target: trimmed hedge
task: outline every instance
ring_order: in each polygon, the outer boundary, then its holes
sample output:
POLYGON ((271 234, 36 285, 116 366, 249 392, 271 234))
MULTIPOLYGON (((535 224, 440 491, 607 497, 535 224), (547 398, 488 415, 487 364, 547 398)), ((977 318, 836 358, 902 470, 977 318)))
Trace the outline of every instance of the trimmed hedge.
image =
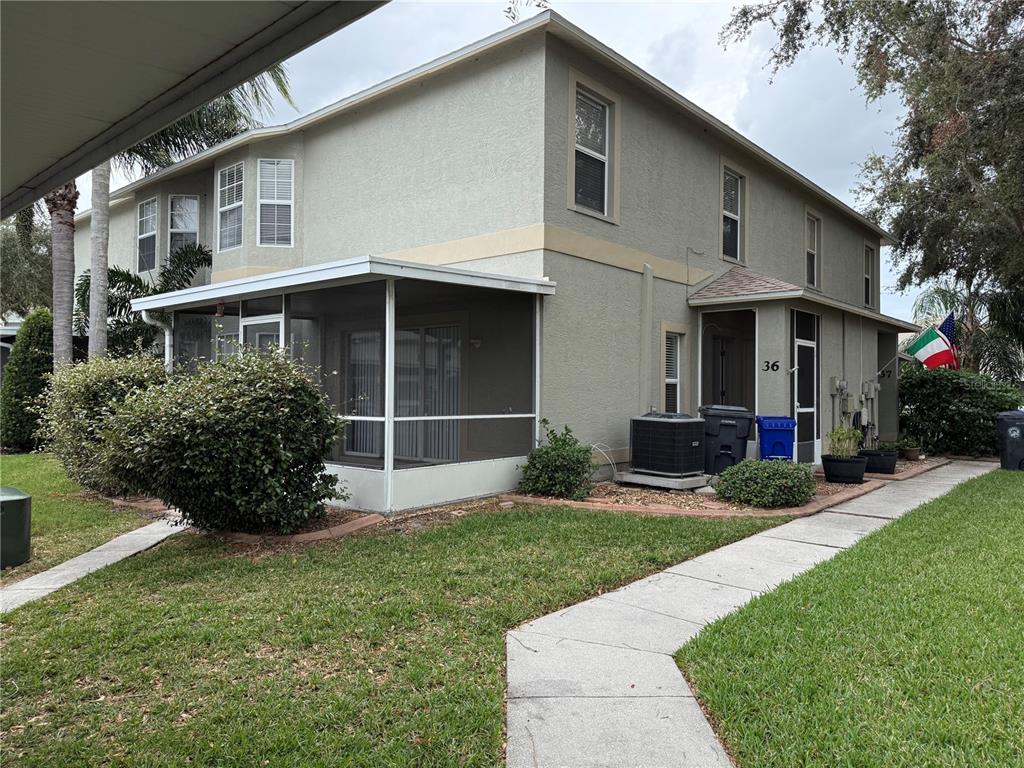
POLYGON ((936 369, 928 370, 918 365, 901 370, 899 381, 899 394, 901 405, 900 430, 919 440, 923 450, 928 453, 980 456, 995 455, 998 451, 998 441, 993 419, 997 413, 1018 408, 1024 400, 1024 395, 1014 386, 997 381, 989 376, 966 370, 936 369))
POLYGON ((48 447, 59 459, 70 477, 87 488, 107 495, 122 495, 129 491, 103 464, 102 438, 106 420, 129 395, 165 381, 166 375, 162 362, 152 355, 137 355, 123 358, 99 358, 83 363, 63 367, 54 374, 48 391, 46 408, 43 415, 41 433, 48 447))
POLYGON ((104 436, 104 462, 125 486, 178 508, 187 523, 202 529, 290 533, 323 514, 325 499, 348 497, 337 486, 337 478, 326 471, 325 461, 343 425, 303 366, 279 351, 263 353, 247 349, 242 354, 200 364, 194 372, 173 377, 165 383, 132 393, 107 421, 104 436))
POLYGON ((39 443, 36 434, 39 425, 39 399, 46 387, 47 378, 52 371, 53 363, 52 342, 53 326, 52 315, 48 309, 40 309, 28 315, 18 331, 13 349, 3 372, 3 381, 0 387, 0 446, 7 452, 27 452, 35 449, 39 443))
POLYGON ((715 486, 717 495, 727 500, 764 508, 797 507, 808 503, 816 492, 816 482, 810 465, 778 460, 764 460, 746 459, 722 471, 715 486))
POLYGON ((523 493, 551 497, 581 500, 587 497, 591 491, 594 466, 591 449, 579 441, 566 424, 561 433, 550 429, 546 420, 542 420, 541 424, 546 433, 546 442, 531 451, 524 466, 520 467, 523 475, 518 489, 523 493))

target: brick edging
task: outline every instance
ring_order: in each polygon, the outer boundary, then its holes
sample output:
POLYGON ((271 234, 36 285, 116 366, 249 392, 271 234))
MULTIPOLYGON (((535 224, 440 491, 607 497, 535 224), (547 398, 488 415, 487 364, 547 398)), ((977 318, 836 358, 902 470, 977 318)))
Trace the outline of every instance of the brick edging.
POLYGON ((847 490, 811 501, 803 506, 771 509, 752 508, 738 509, 705 506, 698 508, 684 508, 667 505, 636 505, 618 504, 590 499, 580 501, 513 494, 503 494, 499 496, 500 501, 543 506, 562 506, 595 511, 629 512, 657 516, 679 516, 724 518, 739 517, 802 517, 814 514, 883 487, 884 481, 870 480, 847 490))
POLYGON ((305 543, 316 541, 339 539, 365 529, 379 525, 387 519, 383 516, 378 514, 369 514, 343 524, 319 530, 303 533, 287 535, 265 535, 235 532, 226 532, 219 534, 224 538, 231 541, 248 544, 265 543, 275 545, 305 543))

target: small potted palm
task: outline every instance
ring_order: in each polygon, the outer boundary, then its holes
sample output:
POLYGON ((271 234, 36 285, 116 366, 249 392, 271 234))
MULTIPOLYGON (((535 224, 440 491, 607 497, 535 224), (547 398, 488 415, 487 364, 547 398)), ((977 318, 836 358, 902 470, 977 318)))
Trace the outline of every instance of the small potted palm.
POLYGON ((826 481, 835 483, 856 484, 862 483, 866 469, 868 458, 857 454, 861 439, 861 433, 858 429, 841 424, 830 432, 827 436, 830 449, 830 453, 822 456, 822 463, 826 481))
POLYGON ((870 473, 894 474, 899 453, 895 443, 879 442, 877 448, 860 450, 859 455, 867 458, 866 472, 870 473))

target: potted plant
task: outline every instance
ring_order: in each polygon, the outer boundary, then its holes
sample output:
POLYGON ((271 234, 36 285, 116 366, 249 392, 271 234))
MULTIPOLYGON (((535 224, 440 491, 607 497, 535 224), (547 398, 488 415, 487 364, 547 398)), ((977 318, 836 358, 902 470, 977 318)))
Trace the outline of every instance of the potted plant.
POLYGON ((831 453, 822 456, 822 463, 826 481, 836 483, 857 484, 862 483, 868 460, 865 456, 856 455, 861 439, 861 431, 849 426, 839 425, 827 435, 831 453))
POLYGON ((900 451, 903 458, 910 461, 916 461, 920 459, 920 451, 921 453, 920 441, 913 437, 908 435, 903 435, 898 442, 900 451))
POLYGON ((880 442, 876 449, 861 449, 858 454, 867 458, 866 473, 894 474, 899 452, 896 443, 880 442))

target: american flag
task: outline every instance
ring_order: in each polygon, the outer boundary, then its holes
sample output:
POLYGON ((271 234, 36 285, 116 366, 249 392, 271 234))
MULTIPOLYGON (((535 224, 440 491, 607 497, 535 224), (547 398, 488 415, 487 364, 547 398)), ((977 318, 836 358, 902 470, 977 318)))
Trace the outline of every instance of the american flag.
POLYGON ((948 341, 953 351, 954 357, 953 368, 959 368, 958 354, 956 332, 956 325, 953 311, 949 314, 937 329, 948 341))

